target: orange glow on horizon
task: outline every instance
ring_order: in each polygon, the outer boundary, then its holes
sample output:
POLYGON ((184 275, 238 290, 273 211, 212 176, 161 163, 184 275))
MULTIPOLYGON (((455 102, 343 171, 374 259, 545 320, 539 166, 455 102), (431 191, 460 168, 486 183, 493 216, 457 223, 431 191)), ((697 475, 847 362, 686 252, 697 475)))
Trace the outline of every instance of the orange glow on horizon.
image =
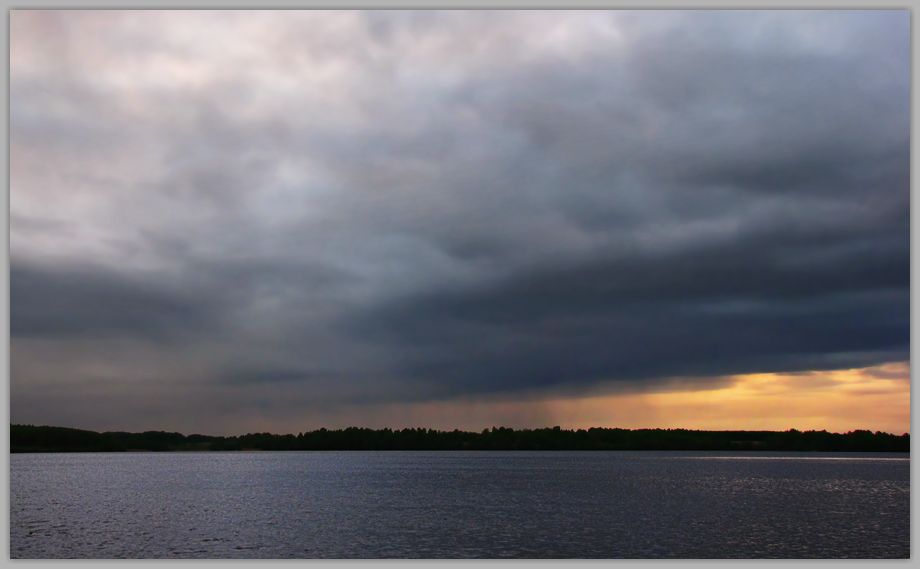
POLYGON ((872 368, 787 374, 775 373, 734 376, 728 386, 704 390, 601 397, 573 402, 557 401, 561 417, 572 417, 587 413, 585 418, 573 421, 573 427, 591 427, 591 419, 600 420, 613 413, 613 422, 625 427, 661 427, 721 430, 741 429, 750 430, 823 430, 844 432, 856 429, 879 430, 899 434, 910 431, 910 392, 909 369, 908 364, 889 364, 872 368))
POLYGON ((513 400, 456 400, 424 403, 384 405, 354 409, 350 417, 361 416, 364 426, 397 428, 420 426, 444 429, 478 430, 492 426, 523 428, 559 425, 565 428, 613 427, 630 428, 682 428, 712 430, 824 430, 840 432, 862 429, 900 434, 910 432, 910 386, 909 363, 903 362, 858 369, 788 373, 749 374, 730 377, 716 387, 700 389, 673 389, 663 392, 602 394, 572 397, 550 397, 513 400), (393 425, 393 417, 400 417, 400 425, 393 425))

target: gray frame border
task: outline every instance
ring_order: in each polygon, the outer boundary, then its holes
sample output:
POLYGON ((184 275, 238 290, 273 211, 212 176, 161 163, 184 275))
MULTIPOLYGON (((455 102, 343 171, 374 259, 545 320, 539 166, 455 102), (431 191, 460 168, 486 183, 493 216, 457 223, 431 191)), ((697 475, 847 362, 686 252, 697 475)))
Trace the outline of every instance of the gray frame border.
MULTIPOLYGON (((2 219, 4 239, 2 273, 0 280, 0 312, 7 322, 1 327, 0 369, 3 373, 4 388, 2 456, 3 466, 0 470, 0 484, 3 488, 1 531, 3 533, 0 565, 57 566, 62 561, 38 561, 10 560, 9 475, 10 362, 9 219, 9 11, 37 9, 148 9, 207 10, 230 9, 262 10, 283 9, 473 9, 493 10, 522 9, 582 10, 587 9, 681 9, 688 10, 711 9, 903 9, 911 11, 920 4, 920 0, 883 1, 876 4, 861 0, 761 0, 754 2, 734 0, 707 0, 697 3, 690 0, 647 0, 643 1, 591 0, 496 0, 491 2, 482 0, 365 0, 337 2, 326 0, 271 0, 263 4, 252 0, 142 0, 128 3, 123 0, 51 0, 16 1, 0 0, 5 20, 2 30, 2 41, 6 49, 5 87, 0 93, 6 113, 2 113, 3 141, 3 163, 6 174, 6 194, 2 219)), ((722 565, 735 560, 642 560, 440 561, 376 560, 372 561, 312 560, 287 561, 275 560, 270 563, 300 563, 315 566, 344 566, 375 564, 395 566, 405 563, 413 566, 446 565, 466 567, 494 567, 535 563, 541 566, 564 567, 571 563, 592 565, 614 563, 619 566, 664 567, 675 564, 694 566, 722 565)), ((910 305, 911 337, 910 346, 911 360, 917 352, 918 343, 914 328, 920 311, 913 299, 920 271, 917 261, 920 249, 920 235, 914 228, 920 206, 915 199, 914 177, 911 173, 911 301, 910 305)), ((737 561, 742 564, 797 566, 803 567, 841 563, 851 566, 874 567, 878 564, 914 565, 914 546, 920 532, 913 520, 917 498, 914 493, 911 500, 911 561, 892 561, 834 560, 806 561, 763 560, 737 561)), ((914 136, 919 123, 915 110, 918 98, 916 65, 918 49, 912 20, 911 48, 911 172, 920 162, 914 136)), ((135 563, 192 566, 200 564, 230 563, 234 565, 255 567, 265 561, 255 560, 169 561, 135 560, 101 562, 108 566, 135 563)), ((98 562, 93 560, 70 561, 85 566, 98 562)), ((911 389, 916 385, 916 373, 911 368, 911 389)), ((911 462, 911 486, 916 480, 916 472, 911 462)), ((915 416, 911 411, 910 425, 913 432, 915 416)))

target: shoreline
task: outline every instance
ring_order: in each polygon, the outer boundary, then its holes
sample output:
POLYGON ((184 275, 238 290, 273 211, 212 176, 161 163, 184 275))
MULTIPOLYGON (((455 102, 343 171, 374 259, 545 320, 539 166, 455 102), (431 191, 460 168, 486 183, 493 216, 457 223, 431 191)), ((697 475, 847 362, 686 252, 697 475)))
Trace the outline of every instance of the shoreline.
POLYGON ((422 428, 394 430, 351 427, 337 430, 322 429, 292 434, 252 433, 235 436, 186 435, 177 432, 151 431, 136 433, 112 431, 100 432, 62 427, 13 424, 10 428, 10 453, 109 452, 180 452, 361 451, 697 451, 720 452, 815 452, 870 453, 885 452, 910 453, 910 436, 860 430, 841 433, 822 431, 712 431, 681 429, 641 429, 597 428, 570 430, 557 427, 519 430, 503 427, 494 427, 477 432, 463 431, 443 431, 422 428))

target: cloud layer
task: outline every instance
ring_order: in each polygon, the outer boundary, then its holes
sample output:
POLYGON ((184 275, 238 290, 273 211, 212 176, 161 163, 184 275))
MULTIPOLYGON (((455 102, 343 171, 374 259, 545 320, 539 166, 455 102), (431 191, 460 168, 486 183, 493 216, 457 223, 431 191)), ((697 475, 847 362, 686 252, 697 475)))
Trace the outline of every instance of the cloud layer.
POLYGON ((589 389, 601 384, 640 392, 675 377, 705 377, 855 367, 909 359, 909 12, 670 12, 93 12, 15 11, 11 16, 11 304, 13 420, 51 420, 81 407, 83 424, 99 414, 126 421, 144 413, 163 422, 183 407, 216 402, 200 421, 232 421, 234 411, 253 405, 271 413, 374 401, 393 403, 464 396, 589 389), (128 417, 118 415, 121 403, 144 400, 128 417))

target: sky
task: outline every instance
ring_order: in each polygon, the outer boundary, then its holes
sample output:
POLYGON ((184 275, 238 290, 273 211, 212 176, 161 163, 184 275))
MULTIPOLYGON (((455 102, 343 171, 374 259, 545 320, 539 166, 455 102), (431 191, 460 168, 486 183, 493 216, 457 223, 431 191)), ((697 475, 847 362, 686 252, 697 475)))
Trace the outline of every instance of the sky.
POLYGON ((12 11, 10 18, 10 159, 11 421, 105 430, 165 430, 219 434, 357 426, 479 429, 492 426, 750 429, 909 430, 909 231, 910 75, 908 11, 172 11, 12 11))

